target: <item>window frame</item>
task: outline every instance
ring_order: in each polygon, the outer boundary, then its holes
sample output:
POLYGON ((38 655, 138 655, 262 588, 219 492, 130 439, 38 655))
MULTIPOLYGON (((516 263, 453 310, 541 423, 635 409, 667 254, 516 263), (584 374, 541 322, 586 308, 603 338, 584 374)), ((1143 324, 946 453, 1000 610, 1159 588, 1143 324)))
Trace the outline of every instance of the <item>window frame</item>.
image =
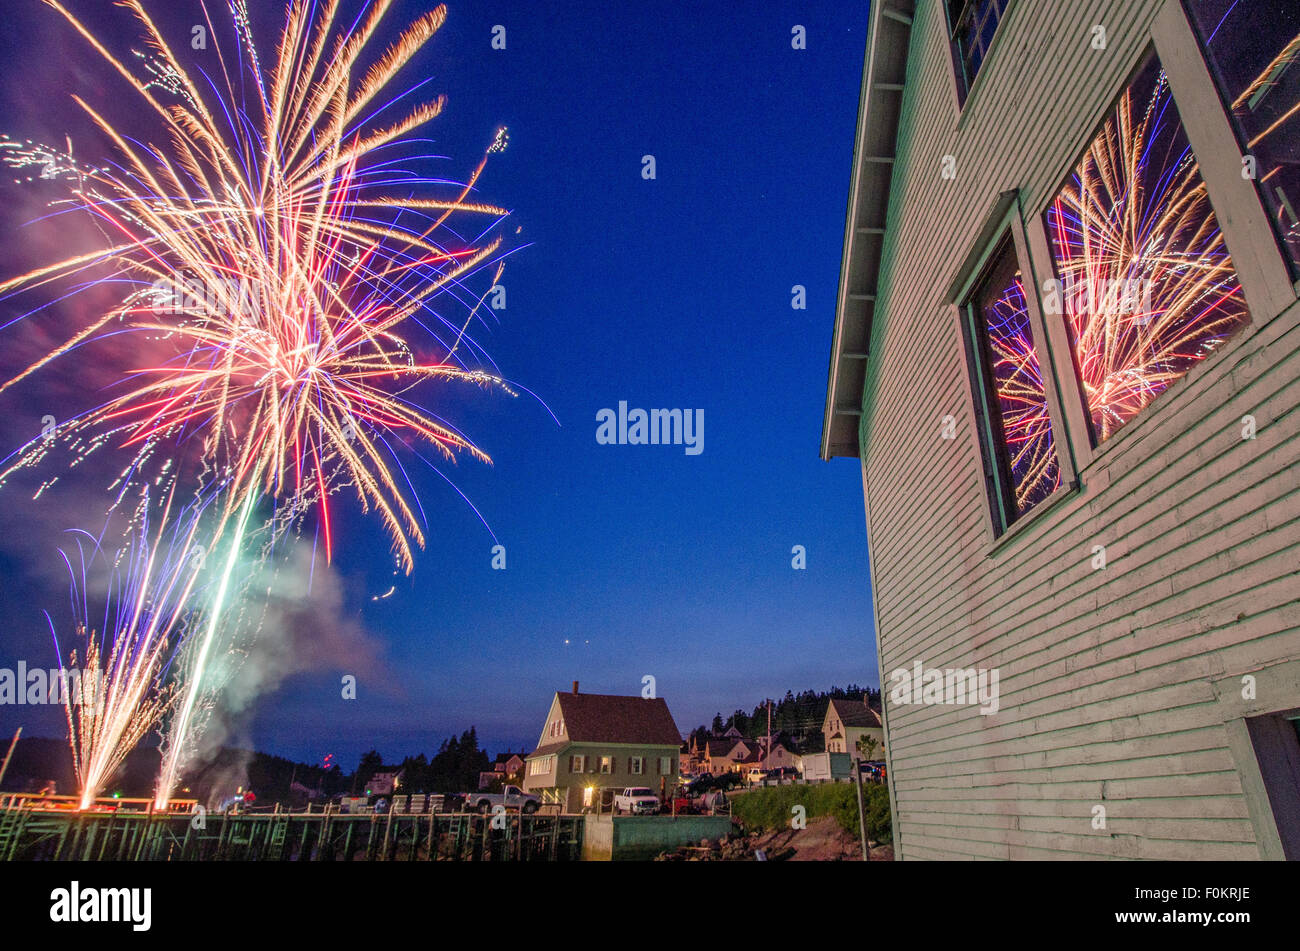
MULTIPOLYGON (((1171 48, 1186 44, 1190 40, 1213 95, 1213 103, 1227 128, 1238 161, 1236 169, 1241 169, 1244 158, 1250 153, 1231 114, 1231 103, 1225 100, 1224 93, 1211 70, 1208 44, 1204 42, 1188 8, 1189 0, 1170 0, 1153 29, 1153 38, 1158 49, 1162 41, 1171 48), (1168 10, 1174 6, 1178 7, 1176 11, 1168 10)), ((1284 246, 1283 239, 1263 201, 1262 180, 1241 180, 1249 186, 1259 205, 1273 247, 1281 261, 1293 294, 1300 297, 1300 257, 1293 262, 1284 246)), ((1186 82, 1188 95, 1198 99, 1198 116, 1205 107, 1205 89, 1197 87, 1201 78, 1189 70, 1186 82)), ((1258 231, 1253 227, 1241 236, 1243 243, 1247 235, 1257 239, 1258 231)), ((1219 148, 1227 148, 1227 144, 1220 141, 1219 148)), ((1221 128, 1215 138, 1222 140, 1221 128)), ((1244 197, 1238 196, 1233 201, 1243 201, 1244 197)), ((1263 243, 1252 239, 1251 245, 1263 243)), ((1232 152, 1219 152, 1215 153, 1227 155, 1232 152)), ((1251 250, 1265 251, 1262 247, 1251 250)))
MULTIPOLYGON (((983 72, 989 58, 998 46, 998 39, 1004 21, 1017 0, 1001 0, 1003 8, 997 16, 994 32, 982 56, 974 77, 967 77, 966 60, 960 50, 952 15, 949 0, 942 0, 942 26, 952 62, 953 74, 953 86, 958 113, 964 113, 965 107, 977 85, 979 77, 983 72)), ((964 0, 958 21, 962 20, 967 11, 980 0, 964 0)))
POLYGON ((1198 173, 1207 190, 1207 195, 1239 285, 1247 312, 1245 321, 1215 349, 1214 353, 1167 384, 1161 392, 1108 437, 1103 440, 1097 433, 1084 390, 1074 345, 1067 327, 1064 300, 1059 314, 1053 314, 1051 323, 1057 330, 1054 341, 1063 355, 1060 363, 1067 368, 1060 385, 1070 388, 1070 401, 1079 407, 1079 449, 1089 462, 1081 464, 1081 469, 1105 454, 1105 450, 1148 415, 1169 390, 1177 388, 1182 381, 1195 376, 1200 368, 1247 335, 1253 322, 1253 310, 1248 299, 1238 260, 1223 224, 1223 217, 1201 161, 1201 152, 1194 141, 1185 116, 1186 106, 1181 101, 1157 43, 1150 41, 1141 46, 1102 110, 1093 123, 1064 172, 1046 195, 1041 209, 1034 219, 1035 230, 1042 233, 1041 249, 1045 283, 1054 281, 1058 291, 1064 291, 1045 221, 1056 198, 1069 183, 1084 155, 1088 153, 1124 97, 1153 57, 1166 78, 1170 97, 1177 112, 1181 129, 1196 160, 1198 173))
POLYGON ((963 374, 966 387, 965 409, 957 418, 964 421, 981 467, 985 498, 984 521, 990 554, 1064 499, 1077 492, 1079 485, 1074 456, 1074 430, 1066 414, 1060 386, 1059 356, 1044 323, 1039 296, 1040 283, 1035 257, 1030 252, 1019 192, 1013 189, 999 195, 948 295, 967 373, 963 374), (989 383, 981 365, 974 364, 975 349, 969 304, 995 257, 1008 243, 1020 271, 1025 290, 1027 318, 1039 364, 1060 477, 1057 489, 1024 514, 1007 519, 1006 499, 996 458, 991 458, 985 437, 986 426, 977 413, 988 414, 987 396, 980 395, 989 383))
MULTIPOLYGON (((1136 50, 1130 63, 1063 164, 1036 209, 1022 220, 1030 260, 1047 281, 1058 279, 1045 221, 1048 210, 1151 53, 1159 60, 1209 198, 1240 283, 1248 313, 1246 321, 1209 356, 1173 382, 1118 431, 1094 445, 1090 414, 1075 365, 1075 355, 1062 312, 1046 322, 1045 331, 1054 364, 1061 369, 1055 375, 1075 470, 1081 476, 1151 425, 1146 420, 1159 417, 1171 399, 1249 342, 1260 329, 1296 301, 1300 283, 1293 284, 1284 256, 1254 183, 1241 177, 1242 157, 1233 128, 1203 56, 1201 44, 1179 0, 1167 0, 1153 21, 1148 41, 1136 50), (1220 213, 1225 207, 1233 211, 1228 217, 1220 213)), ((1042 290, 1042 282, 1037 282, 1035 299, 1042 290)))

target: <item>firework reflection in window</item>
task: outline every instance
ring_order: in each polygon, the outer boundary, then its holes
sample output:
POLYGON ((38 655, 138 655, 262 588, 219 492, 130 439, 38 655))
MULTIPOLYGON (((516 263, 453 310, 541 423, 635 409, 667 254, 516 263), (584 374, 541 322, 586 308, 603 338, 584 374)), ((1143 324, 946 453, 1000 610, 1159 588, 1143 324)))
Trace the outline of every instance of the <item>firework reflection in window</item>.
POLYGON ((1052 494, 1060 483, 1060 472, 1038 357, 1029 323, 1025 291, 1012 242, 1008 239, 1000 246, 969 301, 967 310, 972 332, 971 339, 981 389, 977 396, 986 451, 995 467, 992 491, 999 499, 1004 527, 1052 494))
POLYGON ((1241 288, 1163 71, 1152 54, 1139 70, 1046 213, 1046 225, 1060 289, 1060 302, 1096 444, 1112 436, 1168 387, 1216 349, 1249 319, 1241 288))
POLYGON ((1244 154, 1253 165, 1254 177, 1291 265, 1293 277, 1300 277, 1300 4, 1293 0, 1187 0, 1186 9, 1204 47, 1209 66, 1228 110, 1244 154))

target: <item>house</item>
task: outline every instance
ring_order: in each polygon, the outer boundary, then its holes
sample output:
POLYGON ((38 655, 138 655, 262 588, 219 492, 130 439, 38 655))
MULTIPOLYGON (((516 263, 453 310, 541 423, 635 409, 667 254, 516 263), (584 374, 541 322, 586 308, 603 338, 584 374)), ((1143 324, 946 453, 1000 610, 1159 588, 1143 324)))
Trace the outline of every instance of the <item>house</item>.
POLYGON ((822 726, 825 752, 848 753, 851 758, 859 755, 858 741, 865 738, 875 739, 876 745, 870 757, 862 756, 866 759, 884 759, 884 735, 882 722, 877 712, 870 707, 865 696, 862 702, 845 699, 833 699, 829 702, 822 726))
POLYGON ((705 749, 706 755, 705 766, 706 770, 716 776, 726 772, 741 770, 740 764, 752 758, 757 747, 744 740, 725 736, 708 741, 705 749))
POLYGON ((765 771, 780 768, 801 769, 802 757, 790 750, 785 743, 774 740, 770 752, 765 747, 761 765, 765 771))
POLYGON ((405 773, 404 768, 380 766, 371 776, 366 785, 366 796, 391 796, 400 786, 405 773))
POLYGON ((493 771, 503 777, 508 781, 518 776, 525 764, 526 752, 517 753, 507 752, 496 755, 493 765, 493 771))
POLYGON ((574 813, 596 806, 602 790, 644 785, 665 796, 677 784, 679 776, 679 753, 682 739, 664 699, 579 693, 577 680, 571 693, 557 692, 550 707, 536 749, 527 755, 523 788, 538 795, 544 802, 558 804, 563 812, 574 813))
POLYGON ((727 772, 744 771, 756 765, 765 771, 780 767, 799 768, 800 757, 790 749, 790 740, 780 732, 772 737, 772 748, 770 753, 766 750, 767 736, 747 740, 733 728, 723 735, 697 734, 682 748, 683 770, 691 775, 706 772, 717 775, 727 772))
POLYGON ((1293 62, 1300 12, 1293 0, 1077 0, 1069 3, 872 0, 821 443, 821 458, 854 458, 863 489, 896 857, 903 859, 1300 859, 1300 613, 1295 574, 1300 558, 1300 416, 1294 412, 1300 368, 1300 109, 1300 71, 1293 62))

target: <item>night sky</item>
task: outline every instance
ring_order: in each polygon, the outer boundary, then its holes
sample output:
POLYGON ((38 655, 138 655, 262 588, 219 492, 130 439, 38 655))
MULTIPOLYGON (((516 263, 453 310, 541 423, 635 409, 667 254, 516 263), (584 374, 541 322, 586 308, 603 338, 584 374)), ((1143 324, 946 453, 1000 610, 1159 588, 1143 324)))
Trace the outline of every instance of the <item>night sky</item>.
MULTIPOLYGON (((508 303, 477 336, 520 397, 460 390, 439 407, 494 458, 491 467, 467 459, 441 468, 480 512, 489 530, 453 487, 416 460, 407 465, 428 520, 428 543, 410 576, 395 579, 384 530, 354 507, 340 506, 334 561, 349 635, 296 642, 303 668, 257 699, 235 740, 309 762, 331 751, 347 769, 372 745, 391 761, 425 751, 473 724, 490 751, 534 745, 553 692, 579 680, 584 691, 638 695, 650 674, 682 731, 770 696, 852 683, 878 686, 859 472, 853 461, 821 462, 818 452, 867 19, 866 4, 823 2, 733 4, 486 3, 450 2, 448 22, 399 81, 448 95, 445 113, 425 128, 448 173, 468 174, 501 124, 509 128, 509 145, 479 181, 480 197, 511 209, 512 253, 503 277, 508 303), (681 446, 597 445, 596 413, 621 401, 632 407, 703 410, 703 453, 688 456, 681 446), (507 551, 507 570, 491 570, 493 534, 507 551), (340 676, 358 676, 357 700, 341 699, 340 676), (793 25, 807 27, 807 50, 791 49, 793 25), (807 288, 807 310, 791 309, 791 287, 807 288), (507 49, 490 48, 493 25, 506 26, 507 49), (794 545, 806 546, 807 570, 791 569, 794 545), (656 156, 657 179, 642 180, 644 154, 656 156)), ((128 109, 131 94, 60 17, 34 0, 7 0, 1 132, 59 144, 68 132, 82 154, 93 154, 99 140, 70 100, 74 92, 108 108, 128 109)), ((40 610, 67 604, 66 576, 55 560, 61 530, 102 518, 72 486, 34 503, 20 485, 0 488, 1 667, 54 666, 49 629, 40 610)), ((0 396, 4 454, 17 447, 54 403, 78 399, 76 374, 65 365, 0 396)), ((7 277, 20 259, 57 240, 50 224, 22 226, 41 213, 40 194, 0 176, 7 277)), ((0 706, 0 731, 62 737, 63 709, 0 706)), ((123 49, 137 42, 128 17, 101 0, 67 4, 123 49)), ((197 0, 169 0, 150 9, 179 46, 197 21, 197 0)), ((253 29, 266 56, 282 23, 284 3, 252 0, 253 29)), ((430 7, 426 0, 398 0, 391 31, 430 7)), ((0 353, 12 354, 30 321, 3 330, 0 353)), ((196 67, 214 63, 212 49, 193 53, 196 67)))

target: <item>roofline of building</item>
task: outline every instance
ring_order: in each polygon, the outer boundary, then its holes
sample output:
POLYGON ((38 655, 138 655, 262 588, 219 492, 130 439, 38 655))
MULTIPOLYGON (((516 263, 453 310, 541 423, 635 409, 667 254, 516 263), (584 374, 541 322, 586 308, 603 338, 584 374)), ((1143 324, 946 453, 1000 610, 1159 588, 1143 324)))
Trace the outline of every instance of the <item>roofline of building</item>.
MULTIPOLYGON (((877 75, 882 45, 882 30, 891 25, 894 36, 910 42, 913 3, 909 0, 875 0, 870 5, 868 35, 852 161, 852 175, 847 208, 841 267, 837 295, 820 453, 823 461, 838 456, 856 456, 858 447, 857 427, 860 420, 862 393, 842 393, 843 363, 846 359, 861 360, 865 371, 866 352, 846 354, 844 343, 849 330, 853 339, 869 339, 870 318, 861 309, 848 307, 851 282, 851 275, 854 247, 860 238, 858 222, 887 209, 890 177, 881 188, 866 192, 861 184, 864 160, 893 162, 894 142, 890 142, 886 154, 868 156, 864 154, 865 134, 882 109, 893 109, 895 122, 901 108, 902 78, 896 83, 877 85, 877 75), (849 442, 834 441, 837 418, 852 419, 853 435, 849 442)), ((870 274, 867 283, 873 287, 876 275, 870 274)))

